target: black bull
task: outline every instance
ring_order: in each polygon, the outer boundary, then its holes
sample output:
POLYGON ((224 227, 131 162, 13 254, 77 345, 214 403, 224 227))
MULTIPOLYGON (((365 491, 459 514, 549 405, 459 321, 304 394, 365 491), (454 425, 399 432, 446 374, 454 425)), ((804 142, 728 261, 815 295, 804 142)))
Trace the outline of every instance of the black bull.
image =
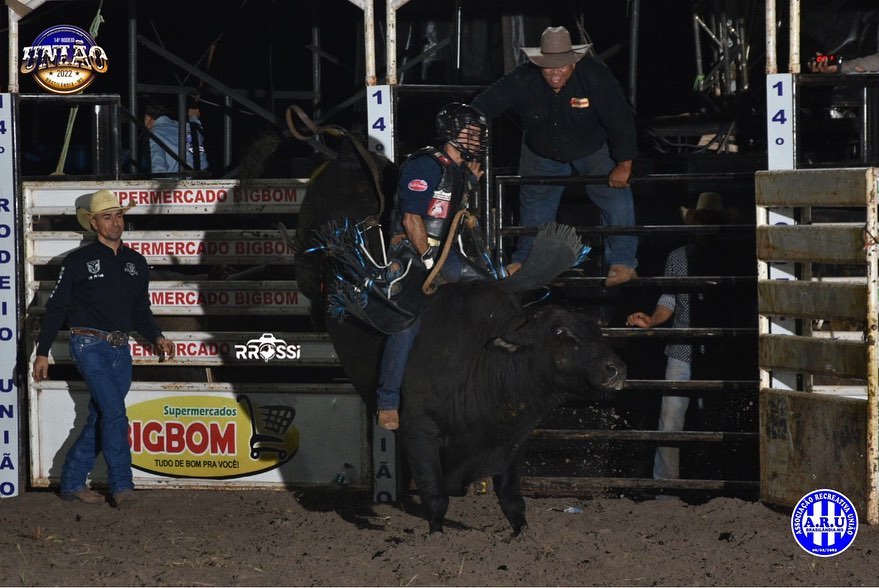
MULTIPOLYGON (((596 325, 580 315, 549 305, 530 313, 523 309, 515 295, 494 282, 442 285, 421 314, 421 328, 408 362, 402 390, 401 431, 403 447, 428 517, 430 532, 442 531, 449 495, 463 495, 470 483, 492 475, 494 489, 502 509, 516 535, 525 527, 525 506, 520 489, 523 442, 543 417, 566 400, 621 388, 627 369, 603 339, 596 325)), ((360 219, 381 213, 376 187, 383 186, 385 194, 393 194, 397 170, 383 158, 376 158, 379 179, 363 164, 362 155, 343 146, 339 156, 312 180, 301 209, 297 233, 296 273, 300 289, 312 302, 316 314, 323 315, 326 306, 324 285, 333 275, 321 253, 308 253, 310 230, 339 218, 360 219)), ((350 318, 340 323, 331 319, 324 322, 346 374, 372 409, 384 336, 350 318)))

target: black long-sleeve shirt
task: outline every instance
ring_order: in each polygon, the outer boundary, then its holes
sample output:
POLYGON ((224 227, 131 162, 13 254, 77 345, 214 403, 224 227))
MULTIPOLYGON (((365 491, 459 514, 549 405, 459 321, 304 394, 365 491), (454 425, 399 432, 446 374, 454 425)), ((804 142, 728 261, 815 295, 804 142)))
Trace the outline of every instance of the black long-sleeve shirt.
POLYGON ((571 161, 595 152, 605 144, 609 147, 611 157, 617 162, 632 160, 636 154, 636 135, 633 111, 624 96, 620 86, 606 65, 587 55, 577 63, 571 77, 559 93, 555 93, 542 76, 541 69, 530 62, 523 63, 482 92, 470 104, 484 113, 489 120, 509 110, 518 115, 524 130, 524 142, 535 154, 558 161, 571 161))
POLYGON ((70 252, 63 262, 57 282, 47 303, 36 353, 47 357, 52 343, 66 318, 69 327, 91 328, 109 332, 116 330, 127 332, 135 330, 148 340, 154 343, 162 334, 155 321, 151 310, 148 292, 149 278, 149 268, 144 257, 123 244, 119 247, 118 254, 102 243, 97 241, 70 252))

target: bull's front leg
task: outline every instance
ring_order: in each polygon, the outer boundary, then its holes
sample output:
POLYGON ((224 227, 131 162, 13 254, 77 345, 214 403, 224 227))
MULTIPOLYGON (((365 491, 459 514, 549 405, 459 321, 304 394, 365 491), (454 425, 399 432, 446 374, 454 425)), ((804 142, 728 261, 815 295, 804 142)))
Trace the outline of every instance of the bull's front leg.
POLYGON ((433 426, 424 427, 424 423, 413 424, 404 413, 402 428, 404 450, 428 520, 430 533, 443 532, 443 524, 449 501, 446 491, 440 456, 440 444, 438 434, 433 426))
POLYGON ((503 513, 511 525, 514 536, 519 535, 527 524, 525 514, 526 509, 525 502, 521 494, 520 483, 522 464, 522 458, 518 456, 511 460, 506 472, 493 476, 494 490, 503 513))

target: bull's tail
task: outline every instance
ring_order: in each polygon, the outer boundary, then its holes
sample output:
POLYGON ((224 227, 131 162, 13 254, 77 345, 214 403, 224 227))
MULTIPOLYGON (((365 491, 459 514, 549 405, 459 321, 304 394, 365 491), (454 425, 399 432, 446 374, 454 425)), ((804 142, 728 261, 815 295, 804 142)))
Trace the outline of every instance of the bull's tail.
POLYGON ((539 288, 546 285, 564 271, 583 263, 591 249, 589 245, 583 245, 574 228, 567 225, 553 222, 541 226, 534 241, 531 251, 520 269, 511 276, 500 282, 505 288, 515 292, 522 292, 539 288))

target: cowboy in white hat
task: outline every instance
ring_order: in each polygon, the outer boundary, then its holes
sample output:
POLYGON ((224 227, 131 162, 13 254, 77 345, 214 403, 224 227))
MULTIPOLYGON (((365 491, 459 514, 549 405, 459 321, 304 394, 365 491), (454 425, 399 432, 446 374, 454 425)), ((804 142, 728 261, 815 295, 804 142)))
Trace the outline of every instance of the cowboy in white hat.
MULTIPOLYGON (((694 326, 706 327, 706 324, 691 325, 694 304, 711 305, 711 300, 700 293, 698 300, 686 292, 662 294, 651 314, 636 312, 628 315, 626 326, 649 329, 671 321, 671 328, 684 329, 694 326)), ((686 277, 704 275, 706 264, 712 273, 723 272, 728 265, 723 264, 714 238, 676 248, 667 255, 664 277, 686 277)), ((705 192, 699 195, 696 208, 679 207, 685 225, 716 225, 729 224, 734 217, 724 205, 722 196, 714 192, 705 192)), ((691 380, 695 352, 693 344, 671 342, 665 347, 666 363, 665 379, 671 381, 691 380)), ((661 398, 658 431, 675 432, 683 430, 690 397, 666 394, 661 398)), ((655 453, 653 474, 655 479, 676 479, 680 477, 680 451, 678 447, 658 445, 655 453)), ((709 314, 732 313, 731 308, 712 309, 709 314)))
MULTIPOLYGON (((590 46, 586 44, 573 45, 567 28, 559 26, 544 29, 539 47, 522 47, 528 60, 495 83, 475 98, 472 104, 492 120, 508 110, 516 113, 524 129, 519 166, 519 176, 544 176, 597 175, 607 177, 607 184, 590 184, 585 187, 588 196, 601 212, 601 223, 606 226, 625 227, 635 225, 634 205, 629 180, 636 151, 636 136, 633 112, 610 70, 596 58, 587 56, 590 46)), ((519 225, 534 227, 554 221, 564 185, 520 185, 519 225)), ((605 284, 610 287, 619 285, 637 276, 637 236, 621 234, 606 236, 604 256, 609 269, 605 284)), ((521 237, 507 270, 514 273, 530 255, 534 237, 521 237)))
POLYGON ((86 481, 100 451, 105 455, 111 503, 118 507, 130 502, 134 496, 125 399, 132 380, 132 362, 129 344, 129 333, 135 331, 152 343, 160 356, 174 357, 175 345, 164 337, 152 314, 148 295, 149 269, 144 256, 123 244, 124 214, 132 205, 123 207, 114 193, 106 189, 77 197, 75 205, 77 219, 83 228, 98 235, 94 241, 69 253, 63 261, 57 282, 47 302, 32 372, 35 381, 40 382, 49 376, 49 352, 59 330, 65 322, 70 326, 70 352, 90 391, 89 414, 82 431, 68 453, 61 471, 61 495, 63 499, 88 503, 105 503, 105 497, 89 488, 86 481))
POLYGON ((719 193, 713 192, 702 192, 697 199, 697 204, 695 208, 688 208, 681 205, 681 213, 684 224, 691 225, 715 225, 728 224, 732 219, 733 215, 730 209, 725 208, 722 197, 719 193))

